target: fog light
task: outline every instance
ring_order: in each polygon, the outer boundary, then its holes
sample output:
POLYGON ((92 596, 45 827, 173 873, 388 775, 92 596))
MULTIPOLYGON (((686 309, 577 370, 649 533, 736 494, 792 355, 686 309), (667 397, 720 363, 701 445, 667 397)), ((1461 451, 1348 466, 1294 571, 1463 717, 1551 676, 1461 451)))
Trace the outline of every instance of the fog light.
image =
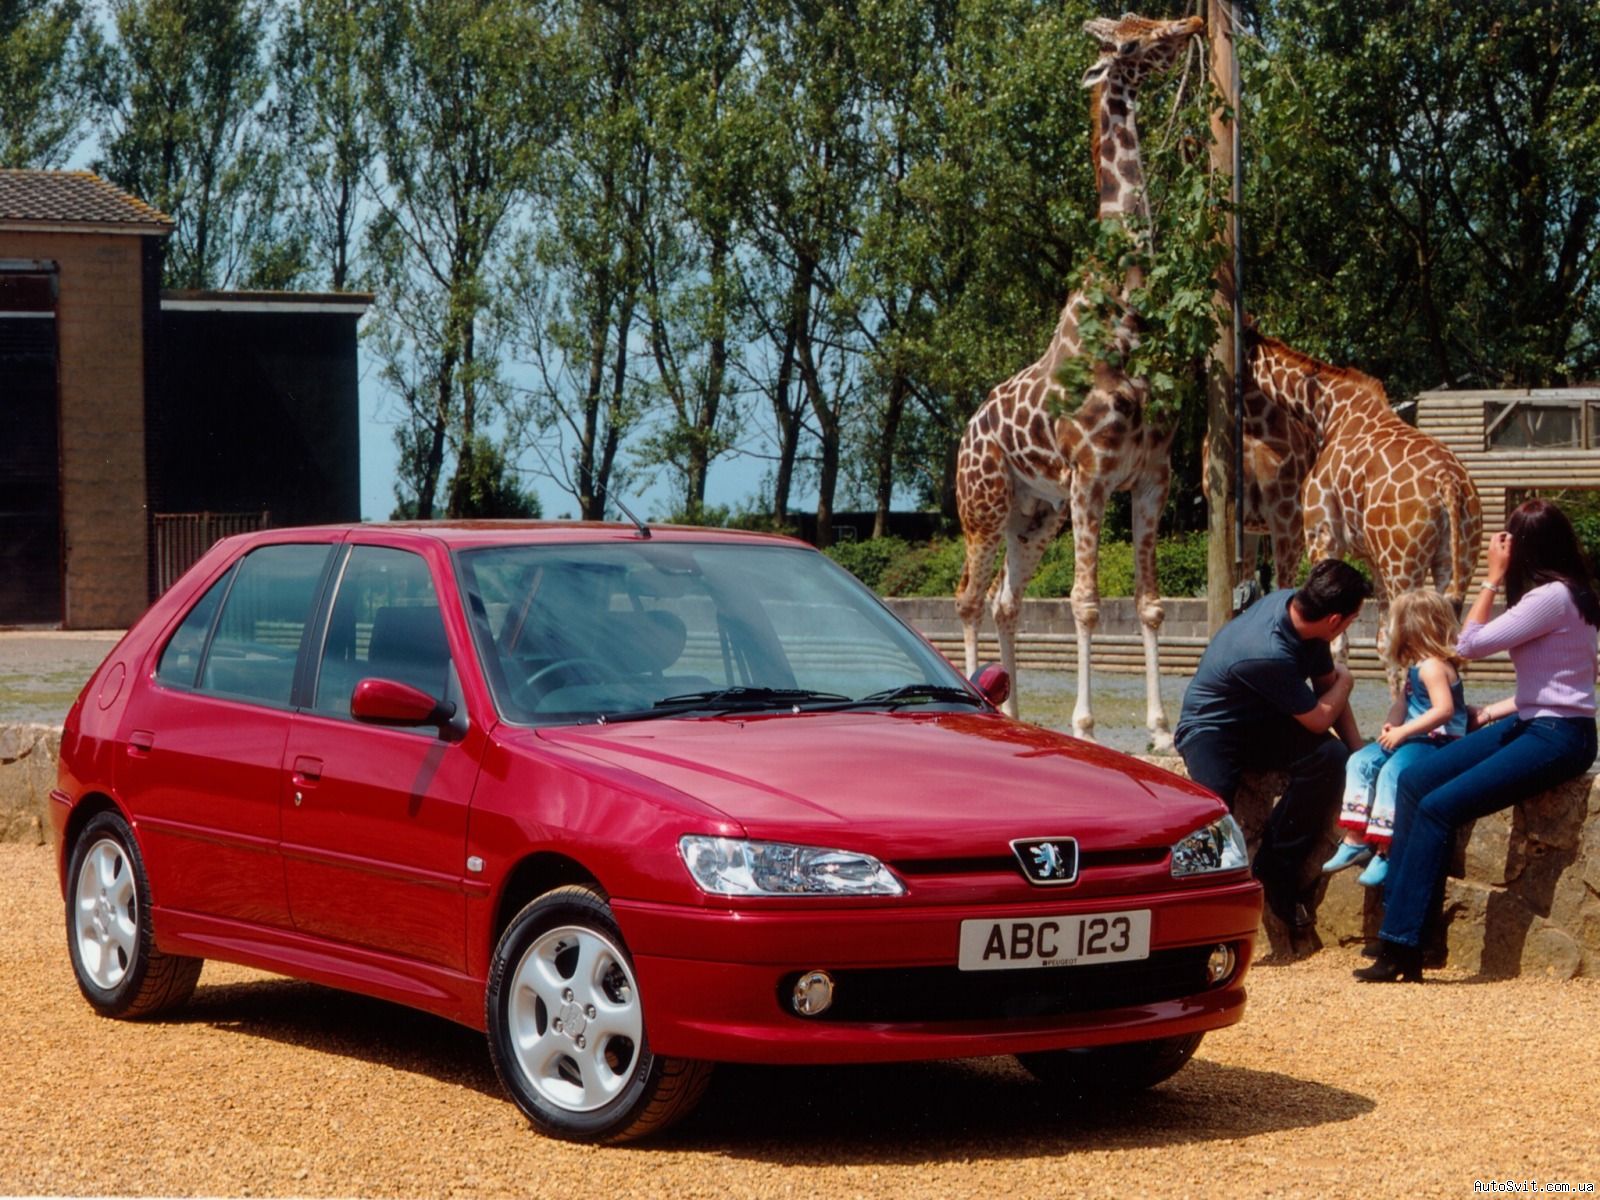
POLYGON ((1209 982, 1213 985, 1220 983, 1232 974, 1235 964, 1235 953, 1229 945, 1217 945, 1210 953, 1207 964, 1209 982))
POLYGON ((829 1009, 833 1001, 834 982, 826 971, 813 971, 801 976, 795 984, 792 996, 792 1007, 797 1014, 810 1017, 820 1015, 829 1009))

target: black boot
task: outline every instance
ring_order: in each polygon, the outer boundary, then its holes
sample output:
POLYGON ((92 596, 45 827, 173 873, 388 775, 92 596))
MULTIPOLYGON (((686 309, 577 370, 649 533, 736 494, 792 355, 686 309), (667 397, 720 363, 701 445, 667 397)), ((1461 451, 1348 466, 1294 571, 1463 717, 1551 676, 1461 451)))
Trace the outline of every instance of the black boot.
POLYGON ((1387 941, 1381 941, 1377 960, 1370 966, 1353 971, 1353 977, 1364 982, 1422 982, 1422 950, 1418 947, 1411 947, 1387 941))

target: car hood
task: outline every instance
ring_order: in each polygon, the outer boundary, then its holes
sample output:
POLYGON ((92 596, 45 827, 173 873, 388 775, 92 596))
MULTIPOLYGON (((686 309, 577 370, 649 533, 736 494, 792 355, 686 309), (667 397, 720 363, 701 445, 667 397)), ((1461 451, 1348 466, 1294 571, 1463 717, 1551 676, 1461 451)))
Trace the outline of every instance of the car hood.
POLYGON ((796 840, 918 857, 970 852, 977 842, 1003 847, 1014 838, 1074 836, 1085 849, 1165 846, 1225 811, 1218 798, 1179 776, 1092 743, 989 713, 801 713, 541 728, 535 737, 672 788, 738 821, 750 837, 796 840))

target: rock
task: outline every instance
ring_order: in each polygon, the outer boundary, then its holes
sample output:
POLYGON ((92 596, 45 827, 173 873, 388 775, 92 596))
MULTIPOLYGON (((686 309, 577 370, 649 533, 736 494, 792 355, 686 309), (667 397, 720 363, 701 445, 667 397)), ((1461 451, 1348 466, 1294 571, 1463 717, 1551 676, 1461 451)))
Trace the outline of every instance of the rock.
POLYGON ((1491 888, 1479 883, 1450 878, 1446 884, 1444 911, 1449 965, 1481 974, 1485 950, 1485 922, 1491 888))
POLYGON ((1531 931, 1524 944, 1518 973, 1522 975, 1540 975, 1561 979, 1571 979, 1580 974, 1583 964, 1583 951, 1575 940, 1564 931, 1550 924, 1543 924, 1531 931))
POLYGON ((1514 831, 1546 845, 1564 849, 1575 849, 1582 839, 1594 781, 1593 776, 1585 775, 1553 788, 1512 808, 1514 831))
POLYGON ((1330 876, 1317 909, 1317 928, 1325 943, 1338 944, 1363 943, 1377 936, 1382 910, 1379 890, 1365 887, 1356 882, 1360 869, 1352 868, 1330 876))
POLYGON ((50 838, 47 821, 49 791, 55 786, 60 736, 58 730, 46 725, 0 725, 0 840, 44 845, 50 838))
POLYGON ((1472 823, 1470 834, 1467 836, 1464 857, 1456 874, 1462 877, 1498 883, 1506 882, 1510 870, 1512 831, 1512 819, 1507 812, 1491 814, 1472 823))

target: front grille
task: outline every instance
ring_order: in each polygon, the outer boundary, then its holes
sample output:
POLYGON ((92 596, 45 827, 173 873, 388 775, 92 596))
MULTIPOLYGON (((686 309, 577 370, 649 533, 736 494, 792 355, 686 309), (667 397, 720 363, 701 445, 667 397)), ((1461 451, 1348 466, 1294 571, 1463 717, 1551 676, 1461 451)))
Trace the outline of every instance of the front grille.
MULTIPOLYGON (((891 864, 897 871, 909 877, 927 876, 1008 873, 1025 879, 1015 855, 958 858, 896 859, 891 864)), ((1160 864, 1167 856, 1170 848, 1163 847, 1086 850, 1079 848, 1079 872, 1102 867, 1138 866, 1160 864)))
MULTIPOLYGON (((1208 990, 1207 964, 1211 945, 1158 951, 1143 960, 1086 966, 965 972, 953 967, 849 970, 831 971, 835 982, 834 1003, 818 1020, 842 1022, 951 1022, 1031 1019, 1134 1006, 1179 998, 1208 990)), ((778 996, 785 1012, 798 972, 783 979, 778 996)))

